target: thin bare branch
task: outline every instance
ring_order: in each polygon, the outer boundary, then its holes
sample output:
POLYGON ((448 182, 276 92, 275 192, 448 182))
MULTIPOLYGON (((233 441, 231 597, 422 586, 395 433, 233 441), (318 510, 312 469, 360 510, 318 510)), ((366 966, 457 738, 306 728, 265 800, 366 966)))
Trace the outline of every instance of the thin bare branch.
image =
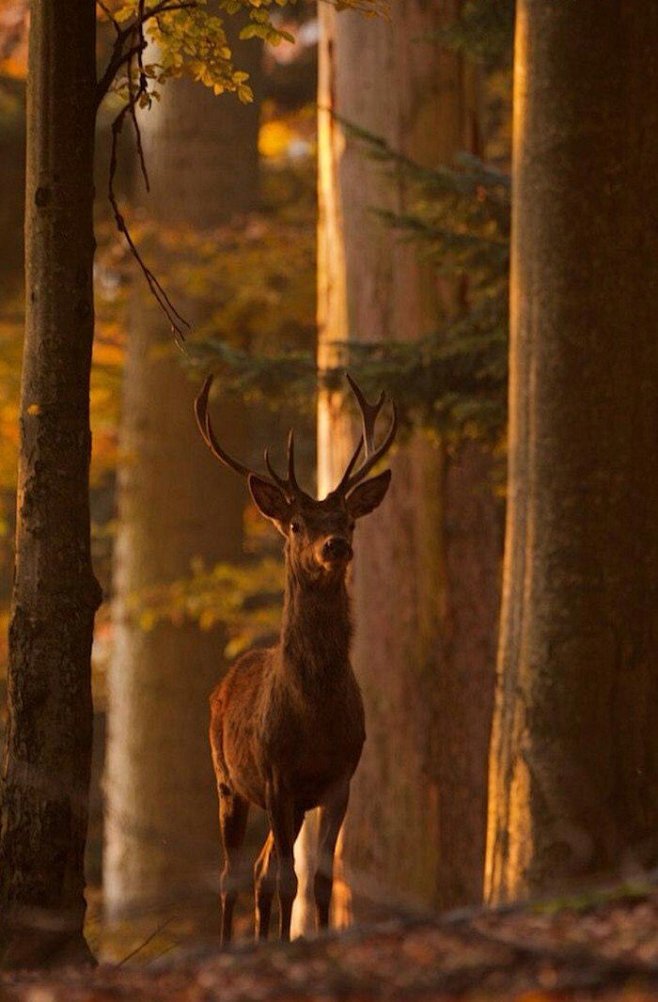
MULTIPOLYGON (((141 132, 137 116, 137 109, 143 95, 147 95, 149 108, 151 104, 151 99, 148 95, 148 81, 143 60, 143 53, 147 43, 144 36, 143 19, 145 0, 139 0, 138 30, 140 43, 137 47, 137 59, 139 79, 137 92, 131 95, 130 113, 135 135, 139 166, 144 180, 146 191, 150 193, 150 183, 143 149, 141 132)), ((129 74, 128 87, 132 89, 132 74, 129 74)))
POLYGON ((97 6, 101 9, 108 19, 112 24, 117 34, 121 34, 121 29, 119 23, 113 15, 111 11, 107 5, 101 0, 97 0, 97 6))
POLYGON ((126 51, 125 47, 127 36, 117 25, 118 33, 114 43, 111 57, 104 72, 98 81, 96 87, 96 93, 95 106, 97 110, 109 90, 118 73, 123 66, 128 63, 134 54, 134 46, 126 51))
POLYGON ((144 26, 151 19, 165 13, 188 9, 193 9, 199 6, 198 0, 183 0, 174 3, 165 0, 151 8, 146 8, 141 0, 137 16, 123 29, 113 16, 107 7, 101 0, 97 0, 101 8, 111 21, 117 34, 110 59, 106 68, 97 84, 96 93, 96 109, 108 92, 119 71, 131 60, 132 56, 141 52, 139 47, 144 40, 144 26), (135 35, 140 39, 139 43, 127 50, 125 48, 127 41, 135 35))
POLYGON ((127 962, 139 953, 174 921, 174 915, 158 926, 134 949, 120 960, 116 965, 117 968, 124 966, 127 962))
POLYGON ((168 0, 162 0, 162 2, 157 4, 153 7, 144 9, 142 19, 142 23, 146 23, 151 18, 160 14, 175 11, 195 8, 199 7, 198 0, 183 0, 173 3, 168 0))
POLYGON ((181 346, 184 341, 185 333, 190 328, 190 324, 177 310, 159 281, 144 261, 136 245, 123 215, 120 210, 114 186, 118 160, 118 142, 126 115, 131 114, 132 100, 130 96, 112 123, 112 134, 108 189, 108 196, 118 230, 124 235, 129 247, 145 278, 151 292, 169 321, 174 337, 181 346))
POLYGON ((98 0, 99 5, 115 28, 116 37, 109 62, 96 87, 96 109, 98 107, 121 71, 125 68, 127 99, 113 120, 108 187, 108 196, 118 230, 124 235, 130 250, 145 278, 152 294, 169 321, 177 346, 184 350, 185 333, 191 326, 177 310, 161 284, 141 256, 118 204, 115 188, 119 140, 126 116, 130 117, 134 131, 140 171, 144 179, 146 190, 150 192, 150 183, 137 113, 142 98, 146 95, 149 105, 148 77, 142 56, 147 45, 144 27, 149 20, 170 12, 193 9, 199 6, 198 0, 162 0, 150 7, 146 7, 146 0, 139 0, 136 15, 128 25, 122 27, 103 0, 98 0), (135 86, 135 60, 137 67, 137 81, 135 86))

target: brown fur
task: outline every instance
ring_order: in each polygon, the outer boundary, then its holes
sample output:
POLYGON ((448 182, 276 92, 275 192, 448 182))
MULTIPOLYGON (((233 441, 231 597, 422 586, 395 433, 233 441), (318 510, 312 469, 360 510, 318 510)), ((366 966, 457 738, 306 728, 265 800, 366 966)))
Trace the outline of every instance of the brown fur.
POLYGON ((375 449, 375 424, 387 397, 383 394, 371 405, 349 373, 347 378, 362 414, 363 433, 336 489, 322 501, 313 500, 298 485, 295 474, 293 432, 288 438, 288 477, 279 476, 264 453, 271 480, 256 475, 222 448, 212 428, 207 407, 213 376, 207 378, 194 404, 200 434, 217 460, 246 478, 255 504, 286 538, 286 589, 280 643, 271 649, 251 651, 238 660, 211 696, 210 740, 217 781, 224 864, 221 881, 222 942, 231 940, 233 909, 243 874, 241 851, 250 803, 257 804, 268 812, 271 830, 255 865, 257 937, 267 937, 274 894, 278 889, 281 939, 289 939, 291 911, 297 888, 292 849, 307 810, 319 807, 318 869, 313 883, 319 927, 328 926, 335 845, 347 807, 350 781, 359 760, 365 736, 363 702, 349 659, 351 627, 346 575, 351 557, 355 521, 371 512, 382 502, 390 482, 390 471, 365 479, 394 441, 398 422, 394 404, 387 435, 375 449), (363 463, 355 468, 363 448, 363 463))
POLYGON ((239 856, 250 802, 268 811, 272 831, 256 864, 256 932, 261 937, 267 937, 271 907, 278 875, 282 938, 289 938, 290 914, 297 886, 292 851, 305 811, 320 806, 320 860, 315 889, 318 923, 327 926, 335 844, 347 805, 350 780, 359 761, 365 736, 363 701, 348 657, 352 630, 346 574, 350 558, 354 519, 368 512, 383 499, 390 477, 388 472, 357 487, 347 500, 334 493, 322 502, 303 496, 290 503, 275 487, 264 489, 254 476, 249 481, 256 503, 286 537, 286 587, 280 643, 273 648, 249 651, 236 662, 211 697, 210 739, 220 801, 220 822, 226 860, 222 877, 222 940, 231 940, 234 899, 243 874, 239 856), (341 555, 336 559, 327 557, 327 541, 340 539, 341 555))

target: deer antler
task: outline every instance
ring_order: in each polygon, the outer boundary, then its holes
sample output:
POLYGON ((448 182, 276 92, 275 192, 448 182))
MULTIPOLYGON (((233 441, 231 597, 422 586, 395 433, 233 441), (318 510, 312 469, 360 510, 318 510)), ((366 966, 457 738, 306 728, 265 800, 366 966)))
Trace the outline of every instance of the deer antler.
MULTIPOLYGON (((362 481, 392 445, 397 429, 397 413, 393 401, 391 423, 385 438, 377 449, 374 444, 376 421, 387 397, 383 391, 376 403, 370 404, 354 379, 347 373, 347 379, 358 403, 362 419, 363 431, 341 480, 334 493, 348 494, 356 485, 362 481), (353 470, 365 445, 364 461, 355 473, 353 470)), ((209 392, 214 378, 211 374, 206 379, 200 392, 195 401, 195 415, 200 432, 206 444, 216 458, 226 466, 245 478, 255 475, 278 487, 291 500, 305 494, 297 482, 294 465, 294 432, 289 432, 287 450, 288 478, 281 477, 272 466, 269 456, 269 450, 265 449, 264 456, 269 478, 246 466, 232 456, 220 445, 213 431, 208 411, 209 392)))
POLYGON ((351 375, 346 372, 346 377, 357 401, 361 413, 363 430, 362 434, 344 473, 340 483, 336 489, 336 493, 348 494, 357 484, 361 482, 390 448, 394 440, 397 429, 397 413, 395 405, 392 400, 392 416, 391 423, 385 438, 379 447, 375 449, 374 442, 376 420, 384 404, 388 398, 386 394, 382 391, 376 403, 370 404, 366 399, 361 389, 351 375), (365 442, 365 458, 361 466, 353 473, 353 469, 356 463, 365 442))
POLYGON ((206 379, 200 392, 196 398, 194 406, 197 423, 200 433, 206 444, 215 457, 225 465, 245 478, 257 472, 242 464, 221 447, 213 432, 208 411, 208 402, 210 390, 214 377, 210 374, 206 379))
POLYGON ((269 451, 266 447, 264 454, 265 462, 268 470, 271 476, 278 486, 289 496, 299 495, 302 491, 297 482, 294 467, 294 430, 290 429, 288 437, 287 449, 288 463, 288 475, 287 479, 280 477, 274 469, 269 458, 269 451))
POLYGON ((269 450, 265 449, 264 457, 270 476, 269 478, 246 466, 229 454, 219 443, 213 431, 208 410, 208 403, 210 390, 214 376, 208 375, 195 401, 195 415, 200 432, 205 442, 215 457, 226 466, 246 478, 254 475, 277 486, 282 490, 289 500, 304 493, 297 483, 294 467, 294 433, 290 431, 288 439, 288 475, 287 479, 280 477, 273 468, 269 459, 269 450))

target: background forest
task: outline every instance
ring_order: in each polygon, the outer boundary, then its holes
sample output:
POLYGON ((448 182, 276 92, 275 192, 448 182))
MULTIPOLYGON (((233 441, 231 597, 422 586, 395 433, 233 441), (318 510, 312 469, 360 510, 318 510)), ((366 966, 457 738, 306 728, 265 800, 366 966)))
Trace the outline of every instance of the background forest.
MULTIPOLYGON (((358 431, 342 374, 349 368, 373 400, 382 389, 396 402, 400 422, 387 501, 357 531, 351 586, 355 627, 352 658, 365 701, 368 736, 338 846, 332 912, 334 927, 573 891, 611 878, 637 878, 658 865, 657 593, 658 483, 654 443, 658 414, 657 220, 658 2, 545 4, 538 0, 405 0, 302 4, 244 0, 81 3, 5 0, 0 5, 0 276, 0 685, 7 694, 0 830, 0 957, 8 968, 95 956, 114 962, 143 947, 148 958, 217 938, 220 854, 215 783, 207 744, 208 695, 236 655, 278 637, 284 576, 280 539, 256 513, 243 484, 213 463, 194 423, 193 401, 207 373, 214 373, 213 425, 228 448, 258 469, 265 445, 280 463, 288 427, 296 427, 300 479, 323 498, 341 478, 358 431), (89 494, 87 476, 89 403, 92 440, 89 494)), ((312 934, 316 818, 309 813, 297 844, 294 934, 312 934)), ((267 829, 257 818, 246 836, 255 856, 267 829)), ((251 936, 251 906, 245 893, 237 932, 251 936)))

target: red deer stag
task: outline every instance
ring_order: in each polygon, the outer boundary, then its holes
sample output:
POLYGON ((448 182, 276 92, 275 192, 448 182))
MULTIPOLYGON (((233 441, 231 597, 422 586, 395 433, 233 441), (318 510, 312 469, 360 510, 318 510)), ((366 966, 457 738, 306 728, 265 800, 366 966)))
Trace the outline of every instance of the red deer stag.
POLYGON ((374 443, 375 423, 386 396, 371 406, 348 375, 361 411, 364 430, 338 486, 323 500, 314 500, 299 487, 295 473, 293 432, 288 438, 288 476, 284 479, 275 471, 265 450, 268 478, 260 476, 230 456, 216 439, 207 410, 212 377, 207 379, 195 403, 196 418, 204 440, 217 459, 246 478, 255 506, 285 537, 286 584, 280 641, 275 647, 248 651, 234 665, 211 696, 210 740, 219 796, 219 818, 225 861, 221 877, 221 932, 223 944, 231 940, 233 910, 242 874, 241 853, 250 802, 267 811, 271 830, 254 867, 256 936, 263 939, 268 935, 272 900, 278 887, 281 939, 289 940, 291 912, 297 888, 292 850, 307 810, 320 807, 318 869, 313 883, 319 928, 328 927, 335 845, 348 803, 350 781, 361 756, 365 735, 363 702, 348 656, 352 630, 345 572, 352 557, 352 540, 355 520, 373 511, 382 502, 391 480, 390 469, 368 480, 364 479, 392 445, 398 424, 394 405, 388 434, 376 449, 374 443), (365 458, 356 467, 363 448, 365 458))

